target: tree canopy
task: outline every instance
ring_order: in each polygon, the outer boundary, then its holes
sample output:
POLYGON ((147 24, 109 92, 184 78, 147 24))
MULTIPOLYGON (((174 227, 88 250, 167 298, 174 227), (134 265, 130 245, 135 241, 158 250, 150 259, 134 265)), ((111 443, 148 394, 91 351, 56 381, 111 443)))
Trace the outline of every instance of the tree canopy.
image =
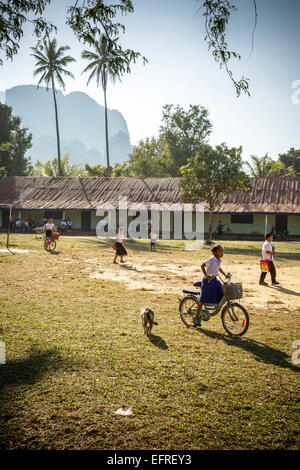
POLYGON ((209 213, 209 227, 208 240, 211 240, 212 231, 213 213, 218 210, 227 195, 239 188, 246 189, 250 188, 250 181, 248 176, 242 169, 242 148, 229 148, 224 144, 219 145, 214 148, 204 143, 196 156, 188 159, 187 165, 183 166, 180 171, 182 175, 181 186, 181 196, 183 201, 195 204, 204 202, 209 213))
MULTIPOLYGON (((71 1, 66 9, 65 18, 66 24, 71 28, 79 41, 84 44, 93 45, 97 44, 101 36, 105 35, 108 41, 115 47, 119 48, 127 59, 129 63, 138 58, 140 53, 128 48, 122 49, 118 42, 120 33, 125 32, 125 27, 119 20, 119 16, 132 13, 134 9, 132 0, 119 0, 109 4, 103 0, 83 0, 71 1)), ((17 54, 20 46, 20 41, 23 35, 25 24, 30 22, 33 26, 33 32, 38 41, 38 45, 50 37, 51 33, 55 33, 58 29, 53 23, 49 22, 42 16, 46 9, 52 0, 10 0, 6 2, 0 1, 0 50, 4 53, 7 58, 12 60, 14 55, 17 54)), ((0 66, 4 60, 0 58, 0 66)))
POLYGON ((25 153, 31 148, 32 135, 29 133, 27 128, 21 128, 21 118, 12 114, 12 107, 0 103, 0 162, 1 176, 23 175, 27 175, 31 168, 31 163, 30 159, 25 157, 25 153))

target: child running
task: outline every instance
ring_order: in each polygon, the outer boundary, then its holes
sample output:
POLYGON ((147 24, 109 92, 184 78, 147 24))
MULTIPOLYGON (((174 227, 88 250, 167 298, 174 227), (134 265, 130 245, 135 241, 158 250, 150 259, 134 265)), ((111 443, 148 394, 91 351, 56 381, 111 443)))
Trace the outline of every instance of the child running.
POLYGON ((202 271, 204 274, 202 281, 200 302, 199 302, 196 316, 193 319, 193 324, 195 327, 201 325, 200 315, 203 304, 218 304, 224 296, 221 282, 215 277, 219 272, 227 278, 229 277, 221 268, 221 259, 224 254, 224 250, 222 245, 216 244, 211 246, 212 256, 205 261, 201 266, 202 271))

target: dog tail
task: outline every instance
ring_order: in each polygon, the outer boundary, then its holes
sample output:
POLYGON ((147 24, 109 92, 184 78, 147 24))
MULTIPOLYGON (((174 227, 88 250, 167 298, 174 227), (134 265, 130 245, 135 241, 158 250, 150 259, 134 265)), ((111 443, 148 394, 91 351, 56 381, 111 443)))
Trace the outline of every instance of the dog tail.
POLYGON ((154 325, 158 325, 158 322, 154 321, 153 323, 154 325))

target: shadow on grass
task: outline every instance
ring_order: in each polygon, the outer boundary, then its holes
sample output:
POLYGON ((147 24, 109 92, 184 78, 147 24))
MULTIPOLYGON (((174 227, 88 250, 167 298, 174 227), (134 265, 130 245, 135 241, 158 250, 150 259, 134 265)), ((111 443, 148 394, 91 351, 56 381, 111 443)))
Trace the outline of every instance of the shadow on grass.
MULTIPOLYGON (((62 364, 62 359, 59 355, 56 349, 52 349, 44 351, 41 351, 35 348, 32 348, 28 356, 24 359, 10 360, 4 365, 0 366, 0 392, 5 388, 12 387, 24 384, 33 384, 39 380, 46 372, 60 368, 62 364)), ((4 394, 1 394, 0 402, 4 399, 4 394)))
POLYGON ((52 255, 58 255, 62 252, 58 251, 50 251, 49 253, 52 255))
MULTIPOLYGON (((234 247, 226 246, 226 241, 224 241, 224 246, 225 254, 238 255, 246 255, 253 256, 261 258, 261 249, 259 248, 248 247, 244 246, 238 247, 234 247)), ((278 251, 278 258, 275 258, 279 260, 279 261, 283 259, 290 260, 300 260, 300 253, 281 253, 280 251, 280 247, 275 251, 278 251)))
POLYGON ((203 333, 207 336, 213 339, 221 340, 228 345, 236 347, 242 349, 247 352, 253 355, 258 362, 263 362, 267 364, 272 364, 279 367, 289 369, 294 372, 300 373, 300 367, 294 365, 289 362, 290 356, 284 352, 278 349, 273 348, 265 344, 255 340, 248 338, 232 338, 224 334, 208 330, 202 328, 198 330, 200 334, 203 333))
POLYGON ((27 387, 25 396, 24 389, 19 387, 23 385, 30 386, 42 379, 44 375, 60 368, 64 365, 64 361, 59 355, 56 349, 51 349, 42 351, 37 348, 33 347, 26 358, 15 360, 10 360, 4 365, 0 365, 0 410, 1 408, 0 420, 1 424, 0 429, 0 449, 8 449, 13 445, 27 439, 22 424, 18 419, 20 410, 30 408, 30 392, 31 387, 27 387), (23 399, 28 397, 28 402, 23 399))
MULTIPOLYGON (((111 248, 113 243, 113 239, 111 238, 90 239, 86 238, 79 238, 75 240, 77 243, 98 245, 100 249, 101 248, 111 248)), ((132 239, 128 239, 126 242, 130 250, 135 251, 139 251, 150 252, 150 238, 147 244, 147 238, 141 241, 132 239)), ((185 248, 166 244, 164 243, 163 245, 159 245, 157 249, 157 246, 155 251, 162 252, 175 251, 182 250, 185 248)), ((159 240, 158 243, 159 244, 159 240)))
POLYGON ((283 293, 295 296, 300 296, 300 293, 280 286, 276 286, 275 289, 283 293))
POLYGON ((121 264, 120 263, 120 267, 124 269, 131 270, 129 271, 134 271, 138 273, 143 272, 139 270, 135 267, 131 265, 121 264))
POLYGON ((168 346, 166 342, 159 336, 152 334, 151 334, 149 338, 150 342, 154 345, 161 349, 166 350, 168 349, 168 346))

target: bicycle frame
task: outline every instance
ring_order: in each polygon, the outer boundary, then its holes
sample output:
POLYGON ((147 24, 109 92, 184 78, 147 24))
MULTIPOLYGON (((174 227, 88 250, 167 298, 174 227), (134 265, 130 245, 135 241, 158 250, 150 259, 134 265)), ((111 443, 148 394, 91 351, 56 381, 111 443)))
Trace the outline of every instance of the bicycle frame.
MULTIPOLYGON (((223 296, 219 303, 215 306, 216 305, 203 304, 203 306, 201 310, 201 316, 204 321, 208 321, 211 317, 217 315, 220 311, 226 302, 228 306, 229 305, 231 304, 231 301, 227 301, 224 296, 223 296)), ((218 275, 212 277, 219 277, 223 285, 228 283, 230 282, 232 277, 232 273, 230 273, 229 281, 225 282, 224 282, 222 278, 219 274, 218 275)), ((200 301, 201 292, 199 292, 198 297, 199 295, 199 299, 195 296, 196 300, 199 305, 200 301)), ((195 310, 194 314, 196 315, 197 311, 197 309, 192 308, 191 311, 195 310)), ((231 317, 231 313, 229 309, 229 313, 231 317)))

